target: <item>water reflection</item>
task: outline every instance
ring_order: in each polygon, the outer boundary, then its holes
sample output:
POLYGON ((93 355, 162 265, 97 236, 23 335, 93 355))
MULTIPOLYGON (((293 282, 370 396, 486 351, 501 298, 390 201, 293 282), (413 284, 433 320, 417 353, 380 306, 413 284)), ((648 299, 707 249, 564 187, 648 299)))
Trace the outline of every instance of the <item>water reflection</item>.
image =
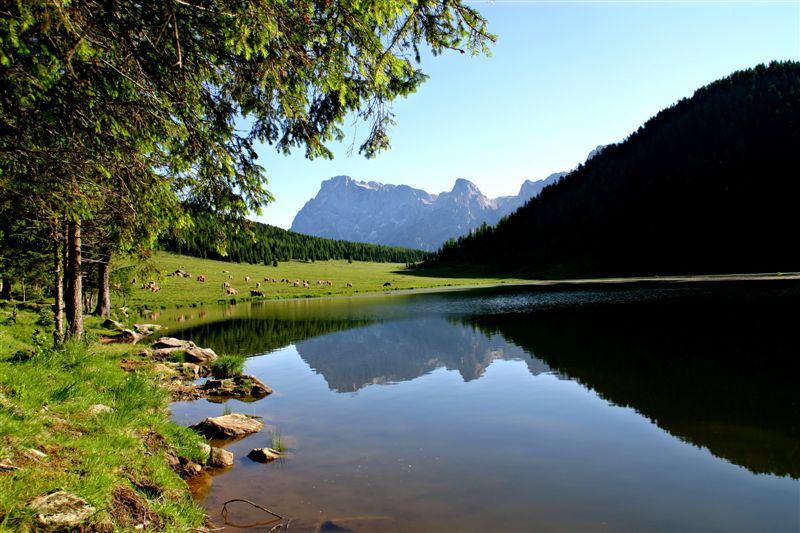
MULTIPOLYGON (((249 360, 247 368, 277 390, 270 398, 233 409, 261 416, 290 439, 293 457, 277 468, 238 459, 234 469, 215 480, 206 502, 213 515, 220 503, 251 489, 297 520, 300 529, 326 523, 371 531, 379 524, 358 521, 381 516, 380 527, 387 530, 676 529, 797 530, 800 454, 797 337, 794 320, 800 289, 783 286, 775 289, 626 290, 573 293, 519 291, 456 293, 351 303, 328 313, 323 302, 307 308, 314 312, 254 310, 183 332, 185 336, 221 351, 256 354, 295 344, 249 360)), ((220 406, 198 402, 174 406, 175 419, 187 424, 220 412, 220 406)), ((263 434, 229 445, 240 459, 253 447, 267 445, 263 434)))
POLYGON ((305 362, 316 372, 323 376, 331 390, 338 392, 355 392, 369 385, 393 383, 412 380, 441 368, 457 371, 465 382, 480 378, 491 363, 498 359, 524 361, 533 376, 550 371, 550 367, 515 344, 507 342, 502 335, 486 334, 475 328, 441 318, 424 318, 392 321, 340 332, 311 339, 296 344, 296 349, 305 362))

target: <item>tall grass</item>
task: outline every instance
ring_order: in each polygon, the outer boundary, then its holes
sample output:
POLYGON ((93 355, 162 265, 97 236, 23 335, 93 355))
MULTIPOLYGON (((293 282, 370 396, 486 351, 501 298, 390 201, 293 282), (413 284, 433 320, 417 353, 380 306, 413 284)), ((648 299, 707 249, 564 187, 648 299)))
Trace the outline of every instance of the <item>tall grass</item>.
POLYGON ((236 355, 221 355, 216 360, 211 363, 210 367, 211 371, 215 378, 222 379, 229 378, 241 375, 244 367, 245 357, 236 355))
POLYGON ((90 521, 96 526, 109 519, 108 508, 114 486, 131 486, 132 477, 160 488, 161 497, 149 501, 162 518, 167 529, 186 529, 203 525, 203 512, 188 501, 185 484, 168 466, 158 450, 149 450, 141 436, 156 434, 167 445, 175 448, 178 453, 191 459, 201 459, 200 438, 188 429, 178 427, 170 422, 166 411, 169 399, 156 377, 145 372, 126 373, 119 366, 120 355, 132 348, 115 345, 103 346, 87 342, 69 343, 57 349, 52 347, 52 338, 38 330, 36 313, 20 312, 14 324, 0 323, 0 459, 7 459, 21 469, 0 475, 0 531, 31 531, 35 529, 34 516, 25 506, 27 501, 58 489, 73 492, 100 510, 90 521), (92 416, 89 406, 102 403, 114 411, 92 416), (28 449, 35 449, 48 455, 43 458, 33 458, 28 449))

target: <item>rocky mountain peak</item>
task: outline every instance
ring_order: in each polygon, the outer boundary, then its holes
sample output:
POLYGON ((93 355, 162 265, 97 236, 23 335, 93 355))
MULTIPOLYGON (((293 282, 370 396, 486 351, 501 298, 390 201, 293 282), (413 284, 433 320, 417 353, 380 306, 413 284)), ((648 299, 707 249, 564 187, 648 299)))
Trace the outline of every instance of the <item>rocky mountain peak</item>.
POLYGON ((308 201, 294 219, 291 231, 329 238, 430 250, 438 249, 446 240, 468 233, 484 223, 492 225, 518 208, 553 180, 553 176, 535 182, 527 181, 522 185, 519 195, 493 199, 485 196, 473 182, 457 178, 451 191, 436 195, 404 185, 388 185, 373 181, 367 182, 356 180, 348 176, 337 176, 324 181, 317 196, 308 201))

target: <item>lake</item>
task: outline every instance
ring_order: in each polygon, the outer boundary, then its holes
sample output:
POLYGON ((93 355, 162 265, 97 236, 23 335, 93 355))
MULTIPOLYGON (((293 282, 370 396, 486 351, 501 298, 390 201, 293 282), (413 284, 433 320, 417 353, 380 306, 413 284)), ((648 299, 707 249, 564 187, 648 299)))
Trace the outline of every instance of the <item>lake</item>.
MULTIPOLYGON (((788 281, 732 284, 595 287, 580 290, 513 288, 273 302, 169 312, 160 317, 172 334, 225 353, 248 354, 245 370, 274 388, 273 395, 252 403, 177 402, 172 405, 173 420, 186 425, 231 411, 262 417, 266 425, 262 432, 224 446, 236 455, 235 465, 198 489, 197 497, 219 527, 225 524, 220 510, 227 499, 246 499, 291 519, 290 530, 352 531, 486 531, 579 530, 800 531, 800 370, 797 323, 800 285, 788 281), (251 448, 268 446, 277 434, 288 448, 287 457, 265 465, 246 458, 251 448)), ((242 502, 229 505, 228 523, 270 529, 269 515, 242 502)))

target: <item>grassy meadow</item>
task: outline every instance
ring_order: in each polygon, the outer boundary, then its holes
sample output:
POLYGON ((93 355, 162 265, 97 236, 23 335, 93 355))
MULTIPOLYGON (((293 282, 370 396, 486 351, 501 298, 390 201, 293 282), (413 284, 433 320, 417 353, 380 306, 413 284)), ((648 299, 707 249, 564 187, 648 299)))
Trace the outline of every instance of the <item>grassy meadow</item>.
MULTIPOLYGON (((347 295, 368 292, 497 283, 502 281, 495 278, 473 278, 421 275, 402 264, 384 263, 350 262, 343 260, 308 262, 294 261, 279 263, 277 267, 210 260, 159 252, 148 261, 149 272, 136 272, 136 266, 124 261, 111 266, 116 271, 119 285, 112 295, 113 306, 152 309, 232 301, 246 301, 252 299, 250 293, 260 282, 264 299, 306 298, 347 295), (161 289, 157 292, 141 288, 148 281, 155 281, 161 289), (223 285, 226 281, 237 290, 237 295, 228 295, 223 285), (192 274, 189 278, 171 276, 178 269, 192 274), (281 283, 281 279, 300 280, 300 288, 290 283, 281 283), (197 276, 205 276, 205 282, 198 282, 197 276), (308 289, 303 286, 303 280, 310 282, 308 289), (331 281, 321 285, 317 281, 331 281), (384 283, 390 283, 391 287, 384 287, 384 283), (265 277, 276 282, 264 281, 265 277)), ((506 279, 502 282, 521 281, 516 279, 506 279)))
POLYGON ((160 377, 153 366, 144 364, 133 372, 125 372, 120 365, 122 359, 135 358, 130 345, 92 343, 101 331, 98 318, 87 318, 87 341, 69 344, 57 349, 52 347, 50 310, 16 310, 6 305, 0 311, 0 463, 13 464, 13 469, 0 468, 0 531, 36 531, 34 513, 25 505, 34 498, 57 490, 64 490, 80 496, 97 510, 87 524, 94 530, 112 531, 133 529, 136 521, 124 496, 135 493, 149 510, 151 527, 162 531, 182 531, 204 525, 204 512, 192 502, 185 482, 170 468, 164 454, 168 446, 184 457, 200 461, 202 438, 190 430, 173 424, 168 417, 169 395, 160 385, 160 377), (91 406, 100 404, 112 408, 110 412, 93 412, 91 406))

